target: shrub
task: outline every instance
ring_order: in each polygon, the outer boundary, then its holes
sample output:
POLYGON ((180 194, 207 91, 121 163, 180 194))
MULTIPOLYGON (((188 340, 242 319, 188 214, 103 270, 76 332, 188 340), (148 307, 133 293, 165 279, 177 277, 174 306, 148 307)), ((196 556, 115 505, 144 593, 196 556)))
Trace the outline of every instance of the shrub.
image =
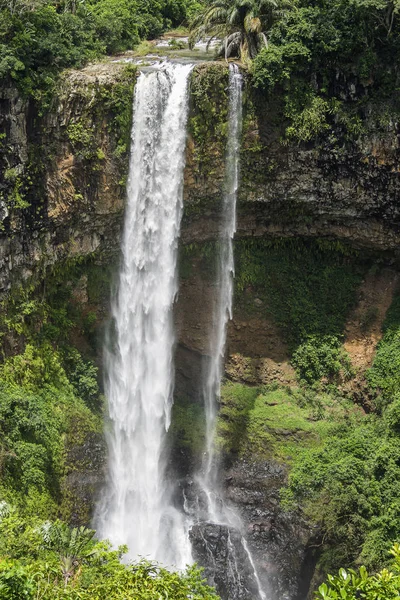
POLYGON ((330 379, 333 377, 341 375, 345 378, 351 377, 352 369, 350 359, 348 353, 342 348, 341 343, 337 337, 333 336, 310 336, 307 340, 296 349, 292 357, 292 363, 296 370, 299 379, 309 384, 312 384, 324 377, 330 379))
POLYGON ((360 599, 369 600, 392 600, 399 598, 400 592, 400 548, 397 543, 391 548, 391 553, 395 558, 393 565, 391 570, 384 569, 374 575, 369 575, 364 565, 356 571, 352 569, 345 569, 341 568, 336 576, 328 575, 327 582, 322 584, 318 589, 316 597, 321 600, 356 600, 360 599))
POLYGON ((7 561, 0 561, 0 600, 30 600, 34 598, 35 585, 32 576, 26 568, 14 561, 5 560, 7 561))
POLYGON ((311 448, 298 454, 289 477, 289 486, 283 494, 285 506, 289 508, 300 502, 310 519, 319 525, 323 542, 320 566, 325 572, 344 564, 351 566, 362 563, 375 571, 388 563, 388 551, 395 540, 400 538, 400 440, 391 432, 387 435, 384 425, 378 417, 365 417, 359 424, 348 416, 347 422, 336 428, 326 437, 322 446, 311 448))

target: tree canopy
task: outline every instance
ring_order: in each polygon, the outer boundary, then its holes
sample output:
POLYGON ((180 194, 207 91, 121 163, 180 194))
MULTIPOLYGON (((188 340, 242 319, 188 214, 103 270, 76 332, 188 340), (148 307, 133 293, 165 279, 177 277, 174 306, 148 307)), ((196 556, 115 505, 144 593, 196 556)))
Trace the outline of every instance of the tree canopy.
POLYGON ((10 81, 16 83, 23 94, 39 97, 43 91, 52 87, 57 74, 61 69, 69 67, 80 67, 88 61, 105 54, 113 54, 131 49, 142 39, 152 39, 160 35, 167 29, 187 23, 188 19, 199 6, 198 0, 0 0, 0 81, 10 81))

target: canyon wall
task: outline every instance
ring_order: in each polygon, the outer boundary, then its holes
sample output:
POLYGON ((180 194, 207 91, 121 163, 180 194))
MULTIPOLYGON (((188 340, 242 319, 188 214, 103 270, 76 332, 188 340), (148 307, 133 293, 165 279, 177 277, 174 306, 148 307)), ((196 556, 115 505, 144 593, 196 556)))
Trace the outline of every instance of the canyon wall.
MULTIPOLYGON (((350 381, 338 382, 342 392, 368 410, 368 394, 363 373, 372 364, 383 322, 398 285, 398 234, 400 223, 400 129, 390 119, 384 127, 366 119, 364 134, 353 139, 346 138, 339 126, 311 143, 283 142, 285 123, 280 120, 279 97, 270 102, 252 89, 249 77, 245 73, 245 111, 236 243, 237 265, 234 314, 228 333, 226 374, 229 381, 254 388, 258 386, 296 386, 296 373, 290 361, 301 329, 302 307, 297 320, 282 309, 293 285, 317 287, 325 277, 321 298, 335 297, 344 308, 335 330, 342 338, 356 372, 350 381)), ((68 287, 79 316, 71 328, 70 340, 82 353, 100 364, 103 331, 108 315, 110 289, 118 267, 129 145, 132 96, 137 73, 135 68, 112 62, 65 73, 49 108, 23 100, 13 88, 0 90, 0 290, 6 311, 24 285, 32 296, 45 295, 49 278, 56 292, 68 287)), ((185 487, 199 443, 202 419, 199 398, 201 375, 207 356, 213 286, 215 246, 219 231, 227 122, 228 69, 224 62, 198 65, 193 71, 180 254, 180 289, 176 306, 177 360, 175 421, 171 432, 174 466, 185 487)), ((304 599, 310 584, 321 543, 318 529, 298 510, 283 512, 279 493, 287 478, 287 461, 278 453, 281 442, 298 442, 304 433, 272 421, 259 424, 267 433, 264 449, 256 452, 244 429, 241 443, 225 442, 225 484, 227 495, 242 515, 256 559, 276 598, 304 599)), ((71 450, 71 460, 80 464, 66 482, 74 506, 90 502, 101 480, 101 440, 94 438, 94 455, 87 442, 71 450)), ((24 334, 7 330, 3 342, 4 355, 14 354, 24 348, 24 334)), ((233 429, 228 393, 222 400, 225 427, 233 429)), ((328 320, 336 305, 325 304, 314 321, 328 320)), ((309 305, 318 313, 318 294, 309 305)))

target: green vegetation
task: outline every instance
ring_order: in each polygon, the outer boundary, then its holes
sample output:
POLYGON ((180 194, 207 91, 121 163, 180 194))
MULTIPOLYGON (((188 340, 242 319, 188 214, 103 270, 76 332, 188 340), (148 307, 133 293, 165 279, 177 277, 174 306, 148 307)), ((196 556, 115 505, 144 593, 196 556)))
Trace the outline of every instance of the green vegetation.
POLYGON ((98 56, 105 54, 112 54, 133 48, 142 39, 152 39, 167 29, 182 24, 194 15, 199 6, 198 0, 90 0, 79 2, 72 0, 63 0, 59 2, 51 0, 0 0, 0 82, 14 82, 25 96, 33 96, 39 101, 53 89, 57 76, 61 69, 69 67, 79 67, 98 56))
POLYGON ((395 544, 389 553, 395 558, 391 565, 390 570, 384 569, 376 574, 369 575, 364 565, 357 571, 352 569, 348 570, 341 568, 336 576, 328 575, 327 583, 322 584, 318 589, 317 596, 318 600, 356 600, 360 599, 369 600, 379 600, 377 599, 391 600, 399 597, 400 589, 400 548, 398 544, 395 544))
MULTIPOLYGON (((70 145, 75 158, 82 164, 81 168, 90 184, 86 184, 88 188, 94 187, 98 171, 103 169, 106 157, 105 150, 110 152, 110 148, 104 147, 104 133, 99 127, 99 123, 107 123, 108 132, 113 148, 113 157, 118 166, 118 171, 122 176, 127 170, 127 157, 129 149, 132 117, 132 98, 137 75, 137 69, 135 65, 128 64, 121 69, 110 82, 105 82, 101 84, 75 85, 74 90, 75 100, 82 108, 81 114, 73 115, 66 128, 64 134, 70 145), (84 106, 88 106, 88 111, 84 106)), ((62 98, 65 93, 64 87, 62 85, 59 93, 62 98)), ((60 101, 57 97, 56 103, 60 101)))
POLYGON ((394 431, 398 421, 389 418, 382 421, 371 415, 359 423, 350 421, 328 438, 322 448, 315 447, 303 452, 294 465, 289 477, 289 487, 283 495, 289 507, 300 501, 309 517, 320 526, 323 533, 324 549, 321 560, 324 572, 340 566, 364 563, 368 568, 377 569, 387 562, 387 552, 393 542, 400 537, 399 510, 400 443, 394 431))
POLYGON ((254 311, 253 300, 255 294, 264 301, 269 314, 281 329, 284 337, 289 343, 292 350, 308 340, 308 349, 314 339, 316 346, 326 345, 327 339, 333 351, 337 343, 334 338, 341 338, 347 316, 355 301, 355 292, 369 266, 351 255, 351 250, 344 246, 309 240, 281 240, 249 239, 236 242, 236 273, 235 284, 236 302, 254 311))
MULTIPOLYGON (((394 542, 400 538, 400 405, 398 371, 400 348, 399 340, 400 322, 400 296, 396 295, 383 325, 384 335, 378 347, 374 362, 367 375, 374 412, 367 414, 356 405, 341 385, 344 380, 352 376, 349 359, 342 347, 339 338, 331 335, 309 336, 295 349, 292 360, 302 387, 292 388, 274 386, 249 387, 236 383, 226 383, 223 388, 218 426, 218 442, 225 456, 236 456, 260 460, 274 460, 289 466, 288 484, 281 492, 282 507, 287 511, 300 510, 317 527, 319 555, 318 570, 322 573, 332 572, 342 566, 350 567, 364 564, 372 573, 389 565, 389 551, 394 542)), ((367 576, 365 570, 330 578, 319 590, 318 598, 397 598, 396 586, 387 596, 372 595, 381 591, 383 574, 367 576), (357 588, 366 595, 352 595, 357 588), (343 585, 348 595, 340 595, 343 585)), ((298 300, 298 288, 304 295, 303 276, 296 276, 296 287, 286 284, 281 293, 282 300, 290 293, 290 306, 307 304, 298 300)), ((321 334, 322 321, 314 320, 312 310, 302 316, 308 332, 311 322, 321 334)), ((301 255, 307 274, 309 253, 302 248, 301 255)), ((285 275, 285 249, 280 248, 283 279, 285 275)), ((327 266, 322 254, 320 262, 320 281, 327 266)), ((398 586, 397 572, 384 584, 398 586)), ((320 310, 326 322, 330 313, 324 313, 325 305, 321 302, 320 310)), ((257 280, 246 277, 247 285, 254 286, 257 280)), ((274 271, 268 286, 277 285, 274 271)), ((267 251, 263 261, 269 265, 271 259, 267 251)), ((335 293, 340 294, 342 289, 336 284, 335 293)), ((333 321, 330 326, 336 327, 339 322, 333 321)), ((261 260, 256 263, 261 270, 261 260)), ((294 260, 291 267, 296 272, 294 260)))
POLYGON ((276 386, 250 387, 234 383, 226 383, 222 388, 221 406, 217 432, 219 445, 226 454, 236 454, 246 457, 255 456, 274 459, 280 462, 292 462, 293 458, 302 448, 319 447, 332 431, 347 420, 351 414, 356 419, 360 410, 349 401, 334 393, 317 392, 309 389, 293 388, 280 388, 276 386))
MULTIPOLYGON (((47 344, 38 347, 28 344, 24 353, 7 359, 0 369, 0 450, 2 475, 0 489, 0 498, 19 506, 23 513, 40 515, 43 519, 56 516, 63 500, 62 487, 64 479, 70 469, 67 454, 69 446, 83 443, 90 432, 99 432, 101 425, 100 418, 92 413, 82 397, 77 394, 78 388, 71 383, 62 364, 62 355, 47 344)), ((91 366, 87 372, 82 373, 75 380, 81 384, 84 394, 88 389, 98 397, 96 374, 91 366)), ((79 355, 79 365, 84 365, 79 355)))
POLYGON ((194 158, 198 165, 198 169, 203 177, 221 177, 221 166, 219 162, 224 156, 228 122, 228 70, 224 64, 198 65, 193 72, 191 83, 191 89, 192 115, 189 121, 189 129, 194 141, 194 158))
POLYGON ((399 352, 398 335, 400 330, 399 297, 397 296, 388 312, 384 328, 385 334, 379 345, 372 367, 367 374, 367 379, 375 396, 376 412, 361 418, 347 417, 340 427, 332 430, 320 446, 314 445, 297 454, 290 473, 288 488, 283 492, 284 504, 290 509, 300 504, 308 517, 320 527, 323 544, 320 566, 324 572, 346 565, 364 564, 370 569, 377 570, 388 562, 388 551, 393 543, 400 538, 400 485, 400 404, 397 367, 399 363, 399 352))
POLYGON ((350 359, 348 355, 342 347, 340 340, 334 336, 327 336, 323 337, 311 336, 293 352, 292 363, 296 370, 301 381, 307 384, 312 384, 324 378, 331 379, 340 375, 347 379, 351 378, 352 372, 350 359))
POLYGON ((116 600, 121 598, 136 600, 152 600, 156 598, 173 598, 177 600, 185 600, 190 597, 194 600, 219 600, 213 590, 204 584, 201 572, 194 567, 189 567, 183 574, 173 573, 144 561, 131 565, 122 564, 121 557, 127 551, 123 546, 116 551, 111 551, 108 544, 94 540, 94 531, 81 527, 72 529, 59 521, 52 523, 33 516, 25 520, 16 508, 4 502, 0 506, 0 598, 6 600, 32 600, 39 598, 46 600, 67 599, 74 600, 116 600))
MULTIPOLYGON (((400 294, 395 295, 383 326, 383 337, 378 346, 372 367, 367 372, 363 394, 372 413, 368 414, 352 400, 353 373, 349 358, 342 345, 344 322, 354 302, 356 289, 370 265, 349 254, 343 246, 335 248, 304 241, 269 244, 259 241, 240 241, 238 247, 236 293, 238 306, 254 315, 267 313, 281 327, 292 350, 291 361, 297 372, 300 387, 259 386, 250 387, 237 383, 226 383, 223 387, 217 433, 219 446, 228 460, 236 456, 250 460, 273 460, 288 466, 288 485, 281 490, 281 507, 288 512, 299 511, 317 528, 318 573, 332 572, 342 566, 355 568, 363 563, 372 573, 389 565, 389 549, 400 537, 400 403, 398 374, 400 362, 400 294), (254 297, 262 298, 262 302, 254 305, 254 297), (335 298, 341 298, 341 306, 335 305, 335 298)), ((319 598, 392 598, 397 594, 377 596, 383 575, 367 576, 363 572, 352 572, 347 578, 330 578, 325 587, 320 588, 319 598), (365 595, 352 595, 352 586, 361 576, 365 595), (349 596, 340 596, 342 584, 349 596)), ((365 318, 366 323, 376 318, 376 311, 370 308, 365 318)), ((363 320, 360 324, 361 330, 367 326, 363 320)), ((396 574, 390 580, 394 586, 396 574)))
POLYGON ((333 142, 357 138, 365 131, 366 116, 382 128, 390 126, 390 114, 400 115, 398 63, 400 56, 400 12, 397 0, 209 0, 191 24, 191 42, 210 36, 223 40, 219 51, 221 55, 238 57, 249 65, 254 87, 270 101, 279 107, 279 118, 285 125, 283 139, 304 142, 323 137, 333 142))
POLYGON ((338 391, 332 388, 324 392, 320 389, 296 388, 247 387, 240 384, 226 383, 223 388, 217 434, 220 447, 226 456, 236 456, 260 460, 274 460, 290 466, 288 486, 282 489, 282 507, 288 511, 301 508, 309 520, 317 526, 321 540, 319 570, 325 573, 345 565, 349 566, 363 563, 373 571, 388 563, 388 551, 395 540, 400 538, 399 500, 400 462, 400 442, 398 438, 400 427, 400 402, 396 401, 384 414, 383 419, 376 415, 367 415, 349 399, 345 399, 338 391))
POLYGON ((270 30, 268 47, 263 48, 254 60, 252 71, 254 85, 271 99, 277 96, 282 99, 282 118, 286 120, 286 138, 301 141, 308 141, 327 132, 344 137, 358 137, 363 131, 363 125, 370 103, 374 106, 373 120, 384 122, 387 111, 399 113, 398 93, 399 83, 396 65, 400 56, 400 24, 398 3, 393 0, 299 0, 291 5, 270 30))
POLYGON ((374 362, 372 367, 367 374, 368 381, 371 387, 378 393, 379 399, 378 404, 387 404, 400 397, 400 294, 397 293, 387 314, 383 328, 384 335, 378 346, 374 362))
POLYGON ((199 403, 194 403, 186 398, 175 397, 172 412, 171 426, 169 432, 174 448, 189 451, 193 459, 197 458, 203 450, 205 439, 205 419, 203 406, 199 403))
MULTIPOLYGON (((96 276, 97 267, 90 262, 80 260, 60 265, 47 275, 46 282, 34 280, 14 290, 3 304, 0 331, 4 348, 18 343, 19 352, 4 357, 0 369, 0 454, 1 472, 0 497, 17 506, 27 515, 36 514, 44 518, 53 518, 61 513, 67 518, 71 509, 68 488, 65 484, 68 474, 78 466, 71 463, 68 454, 71 448, 79 448, 91 436, 101 432, 101 399, 99 390, 97 368, 90 359, 95 341, 92 333, 97 318, 92 312, 86 312, 74 296, 75 288, 84 276, 87 281, 96 276), (81 343, 83 352, 74 347, 79 339, 86 340, 81 343)), ((82 507, 82 515, 90 510, 90 506, 82 507)))

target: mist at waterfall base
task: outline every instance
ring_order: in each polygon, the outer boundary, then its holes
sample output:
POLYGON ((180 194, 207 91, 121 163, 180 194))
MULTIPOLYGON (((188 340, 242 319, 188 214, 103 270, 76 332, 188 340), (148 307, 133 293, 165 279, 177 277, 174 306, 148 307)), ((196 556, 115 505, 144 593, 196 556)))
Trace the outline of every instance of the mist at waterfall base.
POLYGON ((135 91, 130 165, 120 273, 117 293, 112 304, 112 331, 105 349, 106 395, 108 399, 109 421, 106 432, 109 456, 108 483, 97 509, 96 524, 98 533, 116 546, 127 543, 131 560, 140 556, 158 561, 166 566, 182 568, 191 561, 186 518, 171 502, 172 490, 165 477, 165 435, 169 426, 174 382, 173 355, 174 340, 172 309, 177 290, 177 249, 180 230, 188 109, 188 80, 192 66, 169 64, 154 72, 140 74, 135 91))

